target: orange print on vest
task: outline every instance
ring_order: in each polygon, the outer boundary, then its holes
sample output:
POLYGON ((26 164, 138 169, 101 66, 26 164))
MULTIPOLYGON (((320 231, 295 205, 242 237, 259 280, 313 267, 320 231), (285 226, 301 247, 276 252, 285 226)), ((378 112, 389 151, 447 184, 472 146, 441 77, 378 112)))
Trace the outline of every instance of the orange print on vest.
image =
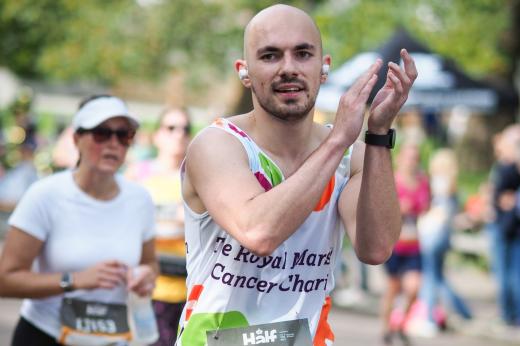
POLYGON ((331 297, 327 296, 321 312, 315 336, 313 343, 313 346, 327 346, 326 341, 329 341, 329 344, 335 340, 335 337, 330 326, 328 322, 328 315, 331 308, 331 297))
POLYGON ((223 127, 224 126, 223 121, 223 119, 219 117, 220 118, 215 119, 213 123, 215 125, 219 127, 223 127))
POLYGON ((203 285, 194 285, 190 293, 186 303, 187 307, 186 312, 185 321, 188 321, 195 306, 195 305, 199 298, 201 294, 204 287, 203 285))
POLYGON ((333 175, 325 188, 319 201, 317 205, 315 206, 314 211, 318 212, 324 209, 325 206, 327 205, 331 198, 335 185, 335 176, 333 175))

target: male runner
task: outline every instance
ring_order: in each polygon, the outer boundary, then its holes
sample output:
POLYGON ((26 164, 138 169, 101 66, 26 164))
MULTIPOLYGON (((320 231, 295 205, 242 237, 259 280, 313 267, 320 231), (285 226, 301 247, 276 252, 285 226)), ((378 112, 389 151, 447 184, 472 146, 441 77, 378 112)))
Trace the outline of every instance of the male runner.
POLYGON ((320 125, 313 121, 315 100, 320 86, 327 78, 331 57, 323 54, 320 32, 308 14, 292 6, 276 5, 259 12, 249 23, 244 32, 244 59, 234 63, 244 86, 251 89, 254 109, 248 113, 220 119, 199 134, 188 149, 183 175, 188 279, 188 300, 181 322, 177 345, 252 345, 297 338, 296 345, 330 345, 335 338, 326 320, 331 301, 328 295, 334 285, 333 272, 336 260, 340 253, 344 226, 358 256, 364 263, 381 264, 389 257, 400 232, 401 222, 392 169, 390 150, 394 133, 390 128, 417 75, 413 60, 404 49, 401 53, 404 69, 391 61, 385 85, 377 94, 369 110, 367 144, 356 141, 362 128, 367 99, 375 84, 382 61, 376 61, 341 98, 333 128, 320 125))

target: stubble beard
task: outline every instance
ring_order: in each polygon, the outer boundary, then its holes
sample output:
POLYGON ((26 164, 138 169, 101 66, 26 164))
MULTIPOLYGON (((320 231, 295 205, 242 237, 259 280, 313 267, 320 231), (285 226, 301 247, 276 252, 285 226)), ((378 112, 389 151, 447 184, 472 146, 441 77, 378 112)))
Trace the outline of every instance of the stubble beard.
POLYGON ((307 101, 300 106, 296 100, 291 100, 285 103, 277 103, 274 97, 259 97, 253 85, 251 87, 253 92, 256 96, 259 105, 270 115, 280 120, 287 122, 294 122, 305 118, 314 107, 317 95, 312 96, 307 92, 307 101))

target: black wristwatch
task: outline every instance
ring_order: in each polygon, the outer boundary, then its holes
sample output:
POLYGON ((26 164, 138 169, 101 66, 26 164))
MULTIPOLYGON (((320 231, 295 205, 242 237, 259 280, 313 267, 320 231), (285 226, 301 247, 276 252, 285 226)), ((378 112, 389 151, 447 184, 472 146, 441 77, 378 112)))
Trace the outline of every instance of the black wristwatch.
POLYGON ((73 281, 72 274, 67 272, 65 273, 63 273, 61 278, 60 285, 64 292, 69 292, 74 290, 73 283, 73 281))
POLYGON ((394 129, 389 129, 388 133, 385 135, 374 134, 367 131, 365 133, 365 143, 369 145, 381 146, 385 147, 389 149, 393 149, 395 144, 395 142, 396 134, 394 129))

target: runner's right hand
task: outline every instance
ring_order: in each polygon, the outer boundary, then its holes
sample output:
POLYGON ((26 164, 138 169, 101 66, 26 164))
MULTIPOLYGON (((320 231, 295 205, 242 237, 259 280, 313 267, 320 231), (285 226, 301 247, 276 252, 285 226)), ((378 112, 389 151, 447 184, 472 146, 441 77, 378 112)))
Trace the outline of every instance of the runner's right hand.
POLYGON ((350 88, 341 97, 336 115, 333 131, 339 134, 345 142, 345 146, 352 144, 358 137, 363 125, 366 103, 371 92, 377 80, 377 74, 382 65, 382 59, 377 59, 364 74, 362 74, 350 88))

